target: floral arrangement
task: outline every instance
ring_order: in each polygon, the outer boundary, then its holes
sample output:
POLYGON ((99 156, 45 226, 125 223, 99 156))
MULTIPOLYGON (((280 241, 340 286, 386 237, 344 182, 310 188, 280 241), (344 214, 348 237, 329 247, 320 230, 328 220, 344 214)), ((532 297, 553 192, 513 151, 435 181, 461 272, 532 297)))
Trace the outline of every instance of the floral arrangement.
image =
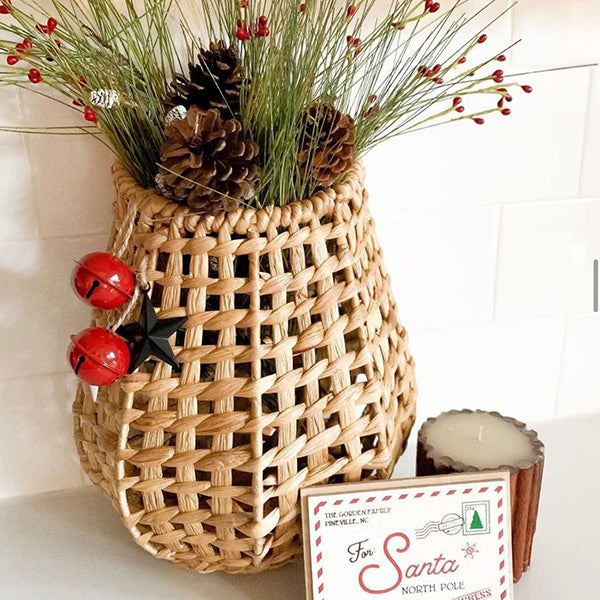
POLYGON ((375 20, 375 0, 276 0, 202 0, 187 7, 175 0, 122 1, 92 0, 81 4, 72 0, 53 0, 50 14, 32 0, 0 0, 0 51, 8 65, 0 71, 1 83, 27 89, 82 113, 81 127, 21 128, 26 133, 90 135, 109 146, 141 186, 152 188, 173 201, 187 204, 197 213, 228 211, 242 206, 255 208, 297 201, 336 183, 352 163, 386 139, 456 120, 482 125, 489 114, 509 115, 513 89, 531 92, 531 86, 504 81, 505 74, 495 63, 504 61, 506 49, 479 57, 488 35, 482 30, 464 41, 460 38, 471 20, 462 11, 469 0, 458 0, 445 7, 431 0, 391 0, 385 16, 375 20), (491 101, 482 108, 470 102, 474 95, 491 101), (178 50, 182 38, 186 50, 178 50))

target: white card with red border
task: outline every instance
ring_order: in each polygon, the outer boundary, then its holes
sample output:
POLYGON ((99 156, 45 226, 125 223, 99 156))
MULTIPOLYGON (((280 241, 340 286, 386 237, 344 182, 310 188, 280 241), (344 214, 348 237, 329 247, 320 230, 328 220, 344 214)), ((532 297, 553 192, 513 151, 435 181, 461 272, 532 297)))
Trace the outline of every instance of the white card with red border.
POLYGON ((307 600, 398 600, 513 600, 510 498, 508 471, 426 477, 404 480, 318 486, 302 490, 302 502, 307 600))

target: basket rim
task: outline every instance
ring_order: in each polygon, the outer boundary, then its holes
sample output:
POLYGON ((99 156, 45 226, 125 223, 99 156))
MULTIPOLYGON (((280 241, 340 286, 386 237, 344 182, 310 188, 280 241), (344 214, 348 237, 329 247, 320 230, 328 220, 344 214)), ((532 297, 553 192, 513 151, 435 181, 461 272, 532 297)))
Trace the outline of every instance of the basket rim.
POLYGON ((260 208, 241 208, 214 216, 194 213, 189 207, 165 198, 152 189, 142 187, 135 180, 129 170, 117 159, 112 166, 112 177, 117 193, 126 199, 128 203, 135 202, 140 215, 148 221, 154 221, 180 219, 186 222, 186 227, 197 228, 201 223, 207 231, 218 232, 226 222, 235 233, 244 234, 251 228, 257 233, 263 233, 270 227, 289 227, 292 223, 303 224, 332 212, 337 203, 356 202, 357 192, 364 187, 365 169, 362 161, 356 161, 348 170, 339 184, 316 193, 312 197, 280 206, 271 206, 260 208))

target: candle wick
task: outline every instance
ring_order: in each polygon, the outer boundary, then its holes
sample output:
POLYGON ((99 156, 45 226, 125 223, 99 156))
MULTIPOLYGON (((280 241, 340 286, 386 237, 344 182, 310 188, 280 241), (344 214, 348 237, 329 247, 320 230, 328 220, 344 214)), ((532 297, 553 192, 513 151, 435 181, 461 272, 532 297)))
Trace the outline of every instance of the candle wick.
POLYGON ((478 436, 478 442, 482 442, 483 440, 483 426, 480 425, 479 427, 478 436))

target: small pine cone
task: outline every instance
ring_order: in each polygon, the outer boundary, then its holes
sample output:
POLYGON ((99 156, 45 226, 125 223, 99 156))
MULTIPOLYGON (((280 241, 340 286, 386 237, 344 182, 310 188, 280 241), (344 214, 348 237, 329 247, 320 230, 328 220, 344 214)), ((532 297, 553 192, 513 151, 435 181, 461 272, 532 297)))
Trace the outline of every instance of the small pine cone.
POLYGON ((196 212, 214 214, 231 211, 254 197, 261 169, 254 163, 259 150, 257 144, 246 138, 240 122, 235 119, 223 119, 216 109, 205 111, 193 106, 188 111, 184 119, 171 122, 165 127, 166 140, 161 149, 161 159, 165 175, 160 184, 167 196, 176 201, 184 202, 196 212))
POLYGON ((328 187, 337 181, 340 177, 353 163, 355 156, 355 128, 354 121, 351 116, 343 114, 331 105, 314 103, 306 110, 301 119, 301 143, 298 159, 302 176, 310 179, 322 187, 328 187))
POLYGON ((189 78, 177 73, 171 85, 172 90, 167 99, 167 107, 182 105, 188 108, 193 105, 197 106, 205 110, 216 109, 226 118, 234 117, 239 118, 240 112, 240 90, 244 79, 241 62, 235 46, 228 48, 222 40, 217 43, 211 43, 208 50, 202 49, 198 57, 198 64, 189 64, 189 78))

